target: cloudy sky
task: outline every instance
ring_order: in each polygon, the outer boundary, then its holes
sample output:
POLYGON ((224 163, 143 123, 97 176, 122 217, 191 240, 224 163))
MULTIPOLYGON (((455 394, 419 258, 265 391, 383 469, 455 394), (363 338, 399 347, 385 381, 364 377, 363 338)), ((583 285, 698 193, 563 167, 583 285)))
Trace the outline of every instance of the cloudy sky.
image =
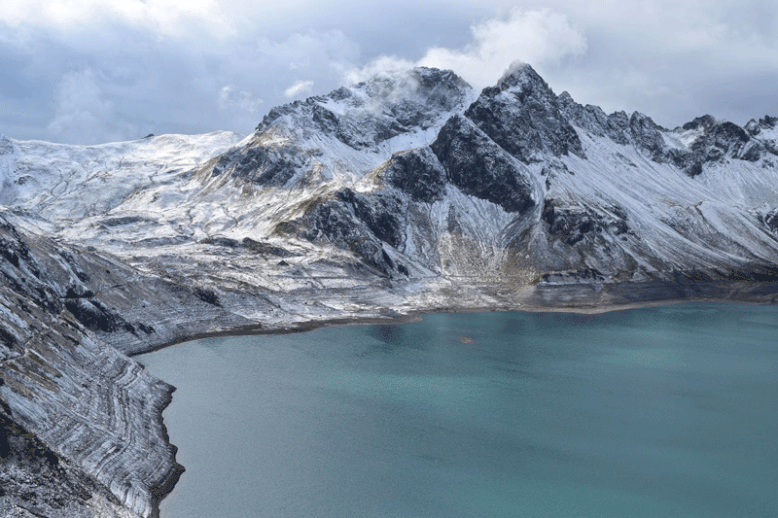
POLYGON ((249 134, 271 107, 310 95, 326 93, 343 84, 360 80, 381 69, 422 65, 452 68, 478 89, 495 82, 511 62, 518 59, 532 64, 558 94, 567 89, 579 103, 600 105, 606 110, 642 111, 669 128, 706 113, 742 124, 766 114, 778 115, 778 4, 773 0, 667 1, 663 0, 582 2, 563 0, 533 2, 494 0, 364 0, 359 2, 303 0, 241 0, 3 0, 0 15, 0 132, 16 139, 40 139, 71 143, 92 143, 138 138, 150 133, 201 133, 223 128, 249 134))

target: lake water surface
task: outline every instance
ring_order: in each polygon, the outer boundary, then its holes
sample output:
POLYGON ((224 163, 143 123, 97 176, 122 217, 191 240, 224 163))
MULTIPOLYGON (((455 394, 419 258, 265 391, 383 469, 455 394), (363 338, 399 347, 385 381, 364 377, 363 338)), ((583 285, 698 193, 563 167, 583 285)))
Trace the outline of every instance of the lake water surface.
POLYGON ((161 503, 161 518, 334 517, 778 517, 778 307, 697 304, 630 310, 598 315, 535 313, 436 314, 410 324, 333 327, 292 335, 215 338, 190 342, 138 357, 154 374, 179 388, 164 417, 172 442, 180 447, 178 459, 187 468, 174 492, 161 503))

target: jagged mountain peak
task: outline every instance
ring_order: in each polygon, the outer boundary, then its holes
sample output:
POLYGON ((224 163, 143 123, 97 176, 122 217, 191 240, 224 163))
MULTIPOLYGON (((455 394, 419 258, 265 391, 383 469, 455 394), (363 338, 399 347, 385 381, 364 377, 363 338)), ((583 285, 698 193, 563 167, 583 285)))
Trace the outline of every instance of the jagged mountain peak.
POLYGON ((562 110, 563 105, 549 86, 530 65, 516 61, 498 82, 497 86, 484 88, 477 100, 464 113, 471 120, 494 141, 516 158, 525 163, 538 162, 545 153, 556 157, 570 153, 584 157, 582 146, 578 136, 562 110))
POLYGON ((472 91, 471 86, 452 71, 423 67, 408 70, 382 72, 367 80, 348 87, 341 87, 326 95, 310 97, 271 109, 256 129, 257 134, 270 130, 306 128, 335 135, 340 140, 351 147, 365 148, 417 127, 425 129, 438 117, 464 103, 472 91), (352 128, 358 133, 368 133, 367 138, 351 135, 348 126, 363 125, 360 129, 352 128))
POLYGON ((315 96, 272 109, 257 128, 255 134, 245 146, 221 158, 213 168, 213 176, 219 176, 225 173, 250 181, 256 185, 310 184, 318 179, 348 178, 357 179, 390 156, 393 151, 425 145, 434 138, 437 131, 451 115, 462 111, 475 95, 470 85, 450 70, 420 67, 405 71, 382 72, 366 81, 347 87, 342 87, 324 96, 315 96))
POLYGON ((543 85, 546 89, 550 89, 547 84, 539 74, 534 69, 531 65, 520 61, 514 61, 508 68, 497 82, 496 87, 501 91, 512 89, 523 89, 529 86, 543 85))
POLYGON ((0 156, 9 154, 13 152, 13 145, 11 141, 4 134, 0 133, 0 156))
POLYGON ((702 129, 707 130, 716 124, 716 119, 712 116, 708 114, 696 118, 691 121, 684 124, 680 127, 684 130, 694 130, 702 128, 702 129))
POLYGON ((667 129, 658 124, 649 116, 643 113, 638 111, 634 111, 630 117, 630 126, 640 126, 645 128, 649 128, 655 130, 665 131, 667 129))
POLYGON ((746 124, 744 128, 750 135, 755 136, 760 134, 764 130, 770 130, 775 129, 776 125, 778 125, 778 117, 772 117, 768 115, 764 115, 766 116, 758 120, 752 119, 746 124))
POLYGON ((394 70, 381 72, 366 81, 358 83, 347 89, 353 91, 364 90, 367 95, 373 98, 384 99, 388 101, 396 100, 401 93, 421 95, 423 96, 426 90, 437 88, 455 88, 468 91, 472 87, 463 79, 451 70, 443 70, 432 67, 415 67, 407 70, 394 70))

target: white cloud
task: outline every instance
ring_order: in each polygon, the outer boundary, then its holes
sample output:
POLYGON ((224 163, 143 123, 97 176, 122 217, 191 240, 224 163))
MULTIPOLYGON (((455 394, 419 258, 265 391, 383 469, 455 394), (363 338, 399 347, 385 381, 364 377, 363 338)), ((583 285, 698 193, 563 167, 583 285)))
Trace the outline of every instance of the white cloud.
POLYGON ((54 138, 73 142, 168 132, 200 133, 218 128, 249 132, 269 108, 289 100, 285 93, 298 80, 314 81, 316 92, 326 92, 348 82, 360 82, 378 73, 421 65, 452 68, 475 87, 493 84, 516 58, 533 65, 557 92, 567 89, 577 100, 611 109, 640 110, 669 126, 706 112, 740 122, 775 111, 774 85, 778 79, 778 4, 765 0, 738 0, 671 2, 664 0, 605 0, 597 3, 560 0, 454 0, 448 3, 365 0, 345 8, 334 0, 293 0, 286 2, 225 0, 0 0, 0 73, 1 126, 18 138, 54 138))
POLYGON ((288 88, 284 91, 284 95, 289 98, 293 98, 310 93, 314 85, 314 81, 308 80, 299 80, 294 83, 288 88))
POLYGON ((62 78, 57 89, 57 108, 55 116, 48 126, 48 131, 57 141, 90 144, 122 140, 133 137, 137 131, 135 127, 116 116, 114 103, 107 99, 101 88, 99 75, 91 69, 66 73, 62 78))
POLYGON ((380 72, 422 66, 454 70, 474 87, 481 88, 495 83, 502 75, 508 66, 518 59, 542 70, 544 66, 558 65, 565 58, 585 54, 588 42, 580 30, 572 26, 565 15, 547 9, 524 11, 515 8, 505 17, 494 18, 471 27, 471 41, 462 49, 453 49, 442 47, 430 47, 421 59, 416 62, 393 56, 381 56, 362 67, 349 70, 344 77, 351 82, 363 80, 380 72))
POLYGON ((572 26, 565 15, 545 9, 528 11, 513 9, 507 18, 492 19, 471 28, 472 40, 464 49, 458 50, 436 47, 429 49, 424 57, 419 61, 420 65, 454 70, 474 86, 483 87, 495 83, 511 63, 518 59, 540 69, 548 65, 556 65, 565 57, 583 55, 587 48, 587 41, 581 31, 572 26))
POLYGON ((217 103, 220 110, 227 112, 239 112, 245 115, 253 115, 257 114, 261 106, 265 102, 261 99, 256 97, 249 92, 237 89, 234 85, 226 85, 220 89, 217 103))
POLYGON ((344 72, 344 81, 348 83, 359 83, 379 74, 389 72, 409 70, 417 65, 414 62, 393 56, 381 56, 360 67, 354 67, 344 72))
POLYGON ((290 70, 313 70, 325 68, 339 70, 349 66, 359 57, 359 48, 346 34, 339 30, 331 30, 327 31, 310 31, 303 33, 293 33, 281 41, 276 41, 264 38, 258 42, 257 47, 260 53, 284 65, 290 70))
POLYGON ((86 26, 93 26, 105 23, 117 23, 143 30, 149 30, 167 35, 184 36, 194 28, 207 30, 213 35, 232 32, 232 25, 220 10, 218 2, 211 0, 189 0, 185 1, 167 0, 3 0, 3 7, 0 11, 0 20, 12 26, 26 25, 53 29, 65 32, 77 32, 86 26))

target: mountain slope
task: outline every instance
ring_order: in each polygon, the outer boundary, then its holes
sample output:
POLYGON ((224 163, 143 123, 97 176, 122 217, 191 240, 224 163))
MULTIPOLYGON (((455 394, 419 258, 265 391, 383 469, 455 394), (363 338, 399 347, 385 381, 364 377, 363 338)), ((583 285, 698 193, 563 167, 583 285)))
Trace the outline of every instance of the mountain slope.
POLYGON ((529 65, 517 64, 495 86, 476 93, 452 72, 424 68, 380 75, 369 81, 273 109, 248 138, 223 131, 199 136, 168 135, 99 146, 67 146, 0 138, 0 426, 1 512, 11 516, 154 516, 156 500, 171 488, 180 470, 159 418, 172 390, 126 356, 192 337, 223 332, 276 332, 328 322, 391 318, 423 310, 611 307, 634 302, 705 298, 776 302, 778 290, 778 118, 765 117, 741 127, 706 115, 672 130, 656 125, 646 114, 606 113, 554 92, 529 65), (43 473, 35 500, 27 497, 31 480, 43 473))

